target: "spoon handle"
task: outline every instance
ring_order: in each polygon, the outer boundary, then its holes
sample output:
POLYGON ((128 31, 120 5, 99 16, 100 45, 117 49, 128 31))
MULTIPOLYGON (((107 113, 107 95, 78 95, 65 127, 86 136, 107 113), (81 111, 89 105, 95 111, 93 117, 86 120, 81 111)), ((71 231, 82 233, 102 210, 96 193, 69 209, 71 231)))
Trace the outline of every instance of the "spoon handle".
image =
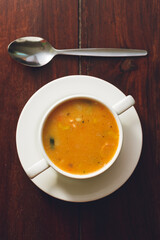
POLYGON ((129 49, 117 48, 83 48, 81 49, 71 49, 57 50, 57 54, 66 55, 71 55, 86 56, 90 56, 107 57, 129 57, 133 56, 134 57, 141 56, 145 56, 147 55, 147 51, 145 50, 129 49))

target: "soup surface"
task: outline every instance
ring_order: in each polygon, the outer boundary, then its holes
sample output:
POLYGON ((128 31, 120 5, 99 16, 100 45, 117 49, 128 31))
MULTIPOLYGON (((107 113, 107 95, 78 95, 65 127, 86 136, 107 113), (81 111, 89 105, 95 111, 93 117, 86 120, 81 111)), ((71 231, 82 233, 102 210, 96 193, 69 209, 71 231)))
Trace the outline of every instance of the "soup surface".
POLYGON ((119 140, 119 132, 117 124, 113 115, 108 108, 107 108, 102 104, 96 101, 88 99, 82 98, 78 98, 74 99, 68 100, 59 105, 54 109, 51 112, 48 116, 44 124, 42 135, 42 139, 44 148, 47 154, 51 161, 61 169, 67 172, 75 174, 87 174, 96 171, 101 168, 111 160, 117 149, 119 140))

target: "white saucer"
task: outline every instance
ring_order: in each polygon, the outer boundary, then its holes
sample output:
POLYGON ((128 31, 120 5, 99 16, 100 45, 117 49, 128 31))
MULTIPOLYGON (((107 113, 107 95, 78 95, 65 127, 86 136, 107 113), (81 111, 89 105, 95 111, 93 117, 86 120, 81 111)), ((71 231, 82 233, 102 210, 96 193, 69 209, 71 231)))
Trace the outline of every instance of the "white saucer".
MULTIPOLYGON (((104 173, 94 178, 83 180, 76 180, 60 175, 51 168, 48 169, 32 180, 35 185, 48 194, 56 198, 67 201, 76 202, 84 202, 96 200, 106 196, 115 191, 126 182, 133 172, 139 160, 142 146, 142 130, 139 118, 134 107, 132 107, 124 113, 119 116, 123 127, 124 135, 124 140, 120 155, 114 164, 104 173)), ((111 106, 126 96, 121 91, 111 84, 98 78, 87 76, 79 75, 77 76, 68 76, 53 81, 47 84, 37 91, 29 100, 25 106, 20 116, 17 127, 16 139, 17 149, 20 161, 24 170, 30 167, 42 158, 38 143, 38 130, 41 119, 46 110, 56 101, 73 94, 90 94, 96 97, 100 96, 107 100, 108 104, 111 106)))

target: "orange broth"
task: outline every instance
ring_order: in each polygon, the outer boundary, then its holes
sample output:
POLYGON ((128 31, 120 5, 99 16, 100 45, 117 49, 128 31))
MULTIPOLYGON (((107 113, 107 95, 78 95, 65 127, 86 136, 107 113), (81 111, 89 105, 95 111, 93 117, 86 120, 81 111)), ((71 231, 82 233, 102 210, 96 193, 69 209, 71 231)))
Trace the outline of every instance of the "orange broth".
POLYGON ((46 120, 44 124, 42 135, 42 139, 44 148, 48 156, 53 163, 61 169, 69 173, 76 174, 86 174, 94 172, 101 168, 111 160, 115 153, 117 149, 119 140, 119 132, 117 124, 115 119, 113 115, 107 107, 97 101, 83 98, 76 98, 64 102, 51 111, 46 120))

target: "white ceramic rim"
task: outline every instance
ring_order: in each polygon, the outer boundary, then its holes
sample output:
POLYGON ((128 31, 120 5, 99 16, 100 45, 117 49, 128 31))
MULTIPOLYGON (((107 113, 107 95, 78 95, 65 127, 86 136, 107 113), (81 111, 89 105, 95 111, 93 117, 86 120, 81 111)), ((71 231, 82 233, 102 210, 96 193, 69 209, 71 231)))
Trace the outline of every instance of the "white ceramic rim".
POLYGON ((75 95, 68 96, 56 102, 48 109, 44 115, 40 124, 39 131, 39 142, 41 151, 44 157, 44 158, 52 168, 61 174, 68 177, 78 179, 86 179, 91 178, 97 176, 105 171, 112 166, 112 165, 116 160, 121 150, 123 139, 123 131, 121 123, 118 116, 114 110, 100 99, 88 94, 73 94, 75 95), (116 121, 118 127, 119 133, 119 140, 117 149, 114 155, 110 161, 108 163, 98 170, 88 174, 81 174, 83 175, 77 174, 73 174, 65 171, 61 169, 52 162, 46 153, 46 151, 44 150, 42 138, 43 127, 46 120, 48 116, 52 110, 68 100, 76 99, 79 98, 84 98, 97 101, 98 102, 102 104, 106 107, 107 107, 114 117, 116 121))

